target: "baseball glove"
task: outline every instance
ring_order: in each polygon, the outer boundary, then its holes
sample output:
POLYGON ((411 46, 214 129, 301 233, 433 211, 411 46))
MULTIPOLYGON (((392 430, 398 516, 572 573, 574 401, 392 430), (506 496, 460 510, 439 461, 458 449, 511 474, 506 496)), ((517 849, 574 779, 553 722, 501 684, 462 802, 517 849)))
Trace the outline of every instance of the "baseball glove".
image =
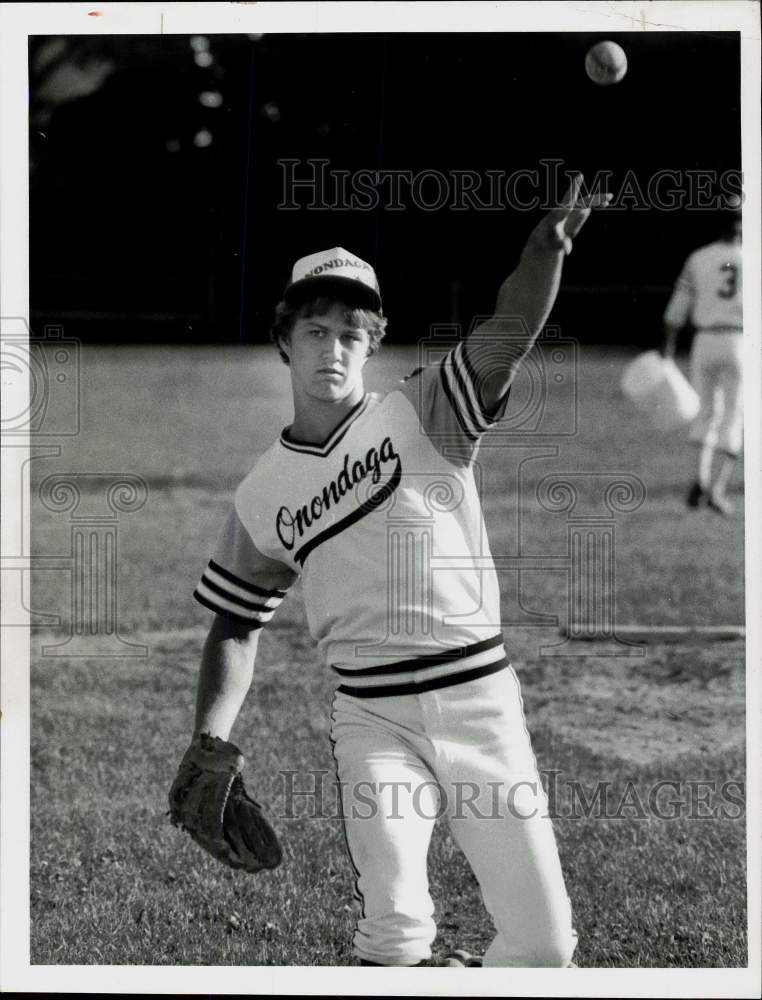
POLYGON ((194 739, 183 758, 169 793, 170 818, 173 824, 186 830, 196 842, 218 860, 230 867, 253 873, 277 867, 282 859, 282 851, 276 835, 259 806, 246 792, 241 774, 244 766, 244 757, 236 746, 219 738, 201 734, 194 739))

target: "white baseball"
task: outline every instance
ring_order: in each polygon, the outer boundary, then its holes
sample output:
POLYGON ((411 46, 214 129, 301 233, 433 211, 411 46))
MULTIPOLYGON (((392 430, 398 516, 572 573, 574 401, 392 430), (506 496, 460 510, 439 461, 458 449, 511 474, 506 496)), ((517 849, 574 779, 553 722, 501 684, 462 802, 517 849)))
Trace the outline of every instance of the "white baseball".
POLYGON ((585 59, 585 68, 588 76, 592 81, 601 86, 608 86, 620 82, 626 74, 628 65, 625 52, 618 44, 612 41, 607 40, 597 43, 588 50, 585 59))

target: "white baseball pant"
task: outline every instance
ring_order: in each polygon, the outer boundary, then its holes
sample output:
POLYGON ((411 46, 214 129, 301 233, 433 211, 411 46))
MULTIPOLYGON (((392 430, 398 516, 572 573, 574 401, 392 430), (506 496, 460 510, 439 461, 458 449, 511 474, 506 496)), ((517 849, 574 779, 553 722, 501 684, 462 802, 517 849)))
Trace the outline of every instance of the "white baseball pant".
POLYGON ((691 427, 690 434, 691 441, 708 445, 735 456, 741 451, 743 439, 743 333, 730 331, 698 331, 692 343, 690 362, 690 379, 700 398, 700 410, 691 427))
POLYGON ((408 966, 429 958, 436 931, 427 876, 427 854, 436 816, 446 816, 452 833, 474 871, 497 932, 483 959, 486 967, 566 967, 577 943, 552 825, 524 717, 519 682, 511 666, 489 676, 423 693, 361 699, 337 692, 333 703, 331 735, 342 797, 347 845, 356 876, 356 892, 362 907, 354 939, 355 955, 376 964, 408 966))

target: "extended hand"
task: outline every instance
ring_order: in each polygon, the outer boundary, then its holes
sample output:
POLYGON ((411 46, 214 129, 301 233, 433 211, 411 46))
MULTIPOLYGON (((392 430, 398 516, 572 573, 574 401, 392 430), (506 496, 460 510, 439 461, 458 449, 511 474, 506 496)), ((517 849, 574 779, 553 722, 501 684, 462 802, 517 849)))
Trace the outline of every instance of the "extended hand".
POLYGON ((608 193, 580 196, 583 179, 582 174, 577 174, 573 179, 559 206, 551 210, 541 221, 531 235, 530 241, 542 249, 554 251, 562 251, 567 255, 571 252, 573 240, 588 218, 593 208, 604 207, 610 203, 612 195, 608 193))

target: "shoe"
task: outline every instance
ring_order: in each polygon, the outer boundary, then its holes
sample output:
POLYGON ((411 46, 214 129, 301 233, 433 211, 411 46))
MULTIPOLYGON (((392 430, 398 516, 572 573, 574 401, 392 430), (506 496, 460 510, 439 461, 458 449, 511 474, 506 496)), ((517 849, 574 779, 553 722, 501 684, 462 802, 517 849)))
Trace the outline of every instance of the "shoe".
POLYGON ((708 505, 709 501, 709 496, 699 483, 695 482, 687 494, 686 501, 687 505, 692 508, 700 508, 708 505))
POLYGON ((444 956, 443 963, 445 967, 455 968, 462 967, 482 967, 482 959, 474 956, 464 950, 459 949, 448 953, 444 956))
POLYGON ((714 493, 707 498, 707 505, 711 510, 724 516, 730 516, 734 511, 734 506, 722 495, 714 493))

